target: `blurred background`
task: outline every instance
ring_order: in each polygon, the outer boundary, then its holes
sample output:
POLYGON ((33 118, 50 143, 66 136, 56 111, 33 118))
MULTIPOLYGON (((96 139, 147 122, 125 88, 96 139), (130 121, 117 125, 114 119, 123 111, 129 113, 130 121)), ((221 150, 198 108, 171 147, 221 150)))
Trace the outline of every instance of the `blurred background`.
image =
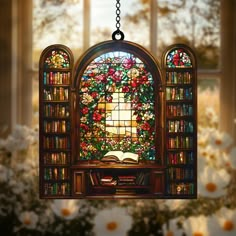
POLYGON ((0 10, 0 45, 1 49, 0 60, 0 105, 1 109, 0 122, 0 226, 7 235, 146 235, 180 235, 193 236, 218 235, 236 235, 236 128, 236 0, 121 0, 121 29, 125 35, 125 39, 142 45, 148 49, 160 62, 162 54, 166 47, 175 43, 185 43, 195 50, 198 63, 198 180, 199 197, 195 200, 159 200, 103 201, 68 200, 48 201, 38 199, 38 64, 40 55, 43 49, 52 44, 64 44, 72 50, 76 61, 85 50, 97 43, 111 39, 112 32, 116 30, 116 0, 2 0, 0 10))

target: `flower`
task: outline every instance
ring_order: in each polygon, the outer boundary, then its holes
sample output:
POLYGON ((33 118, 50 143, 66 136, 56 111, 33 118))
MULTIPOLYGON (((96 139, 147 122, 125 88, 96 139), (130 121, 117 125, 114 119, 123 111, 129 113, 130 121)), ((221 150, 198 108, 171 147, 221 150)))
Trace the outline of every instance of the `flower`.
POLYGON ((4 182, 8 182, 7 181, 9 177, 8 175, 10 172, 10 170, 6 167, 5 166, 0 164, 0 183, 4 182))
POLYGON ((82 99, 82 103, 85 105, 87 105, 93 101, 93 97, 87 93, 84 93, 82 99))
POLYGON ((227 207, 222 207, 221 209, 216 212, 214 216, 220 227, 216 233, 219 235, 223 235, 232 236, 236 235, 236 212, 234 208, 234 210, 226 208, 227 207))
POLYGON ((235 147, 231 149, 228 156, 228 160, 229 166, 230 166, 234 169, 236 169, 236 147, 235 147))
POLYGON ((186 234, 186 235, 197 236, 209 236, 214 235, 211 231, 213 230, 215 226, 213 221, 212 218, 207 217, 203 215, 198 215, 200 216, 192 216, 183 221, 183 228, 186 234))
POLYGON ((37 225, 38 221, 38 216, 35 212, 31 211, 25 211, 21 213, 20 213, 19 217, 19 221, 21 222, 23 227, 30 229, 35 229, 37 225))
POLYGON ((101 210, 95 217, 94 220, 94 231, 96 236, 107 236, 111 235, 116 236, 122 236, 127 235, 127 231, 131 228, 132 223, 132 219, 131 216, 129 216, 124 208, 117 207, 113 207, 115 208, 101 210))
POLYGON ((77 200, 72 200, 63 199, 59 200, 54 200, 51 206, 52 211, 53 211, 57 216, 66 220, 71 220, 75 218, 78 214, 79 209, 79 205, 77 200))
POLYGON ((213 148, 217 148, 221 150, 225 149, 231 145, 233 141, 232 137, 228 134, 224 132, 220 132, 219 130, 213 130, 210 135, 209 140, 210 140, 210 144, 211 144, 213 148))
POLYGON ((167 236, 182 236, 183 234, 183 230, 179 228, 177 224, 178 224, 178 219, 173 219, 169 221, 167 222, 169 223, 164 224, 162 228, 164 234, 162 235, 167 236))
POLYGON ((215 198, 220 197, 226 194, 226 187, 229 183, 230 179, 230 175, 228 173, 225 169, 216 169, 212 167, 208 166, 206 166, 201 169, 201 173, 198 177, 198 192, 200 196, 215 198))

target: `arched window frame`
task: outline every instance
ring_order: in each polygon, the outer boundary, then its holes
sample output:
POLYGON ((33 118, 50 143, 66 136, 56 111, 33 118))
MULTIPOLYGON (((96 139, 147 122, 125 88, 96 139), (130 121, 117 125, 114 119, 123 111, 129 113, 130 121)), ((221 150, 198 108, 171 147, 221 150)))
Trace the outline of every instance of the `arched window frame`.
POLYGON ((162 122, 163 118, 163 110, 162 106, 163 102, 162 84, 163 84, 159 65, 155 58, 144 48, 139 45, 132 42, 124 41, 115 41, 111 40, 100 43, 92 47, 85 52, 80 58, 77 62, 75 67, 72 85, 73 96, 72 96, 75 112, 72 112, 76 115, 73 118, 74 131, 72 140, 73 140, 72 146, 74 155, 74 163, 89 162, 99 162, 97 161, 84 161, 78 160, 79 153, 78 152, 78 143, 76 143, 80 138, 80 112, 78 92, 80 87, 81 78, 86 68, 94 59, 103 54, 108 52, 121 51, 126 52, 132 54, 138 58, 147 66, 147 70, 151 73, 154 81, 155 109, 155 117, 157 117, 157 121, 155 129, 155 132, 158 137, 159 138, 155 138, 155 146, 157 151, 154 161, 147 161, 150 163, 161 165, 163 164, 163 126, 162 122))

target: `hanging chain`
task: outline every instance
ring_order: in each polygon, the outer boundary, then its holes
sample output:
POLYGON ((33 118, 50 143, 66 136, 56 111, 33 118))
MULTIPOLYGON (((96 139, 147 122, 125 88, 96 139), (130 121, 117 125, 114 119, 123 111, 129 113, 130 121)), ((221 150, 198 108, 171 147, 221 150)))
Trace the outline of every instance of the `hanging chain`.
POLYGON ((117 0, 116 3, 116 25, 117 31, 120 31, 120 25, 121 27, 120 20, 120 13, 121 13, 120 9, 121 3, 120 5, 120 0, 117 0))
POLYGON ((113 40, 122 40, 124 39, 124 35, 122 31, 120 29, 121 25, 120 20, 121 19, 120 16, 121 12, 120 8, 121 4, 120 5, 120 0, 116 0, 116 31, 113 32, 112 37, 113 40), (117 37, 118 35, 118 39, 117 37))

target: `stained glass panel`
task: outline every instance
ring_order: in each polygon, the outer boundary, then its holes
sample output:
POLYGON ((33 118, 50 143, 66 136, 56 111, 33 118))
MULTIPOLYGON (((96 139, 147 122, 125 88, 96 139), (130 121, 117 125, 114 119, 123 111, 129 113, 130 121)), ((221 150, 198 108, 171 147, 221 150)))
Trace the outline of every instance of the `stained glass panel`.
POLYGON ((88 160, 99 159, 105 155, 108 151, 117 150, 128 151, 139 154, 140 160, 154 160, 156 151, 155 148, 155 126, 154 97, 154 82, 151 73, 147 70, 146 66, 140 59, 129 53, 118 51, 103 54, 96 58, 88 65, 81 78, 79 100, 80 98, 80 160, 88 160))
POLYGON ((185 68, 186 67, 192 67, 192 63, 189 55, 181 48, 182 49, 175 49, 168 53, 167 57, 166 58, 166 63, 167 67, 172 68, 181 67, 185 68))
POLYGON ((68 68, 70 65, 69 58, 67 53, 61 50, 52 50, 54 51, 50 51, 50 53, 47 57, 44 63, 44 67, 47 68, 68 68))

